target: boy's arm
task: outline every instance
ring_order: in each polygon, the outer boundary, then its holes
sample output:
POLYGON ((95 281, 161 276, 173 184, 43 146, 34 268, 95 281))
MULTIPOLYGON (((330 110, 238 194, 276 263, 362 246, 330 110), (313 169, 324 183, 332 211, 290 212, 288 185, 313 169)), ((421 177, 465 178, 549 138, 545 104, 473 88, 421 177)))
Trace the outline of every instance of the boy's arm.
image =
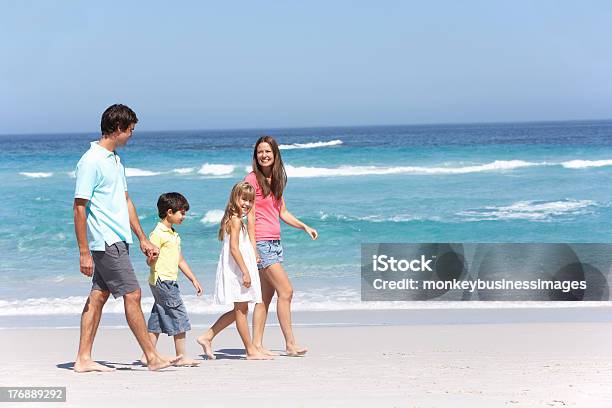
POLYGON ((79 249, 80 257, 80 270, 85 276, 93 276, 93 260, 88 245, 86 215, 86 208, 88 200, 80 198, 75 198, 73 207, 74 217, 75 232, 79 249))
POLYGON ((140 244, 140 248, 145 256, 154 255, 159 255, 159 248, 151 243, 145 234, 140 224, 135 206, 132 201, 127 191, 125 191, 125 194, 127 202, 129 216, 130 226, 132 230, 136 235, 139 240, 140 244))
POLYGON ((240 219, 234 216, 230 219, 228 223, 230 228, 230 251, 233 258, 243 274, 243 286, 249 288, 251 284, 250 275, 239 248, 239 238, 240 230, 242 227, 242 223, 240 219))
POLYGON ((178 267, 183 273, 193 284, 197 294, 199 296, 202 294, 203 290, 198 280, 193 273, 191 269, 184 258, 182 252, 181 252, 179 256, 179 262, 178 267))
POLYGON ((160 250, 156 253, 150 252, 149 254, 145 254, 146 256, 146 262, 149 267, 153 267, 156 263, 159 257, 159 252, 163 246, 163 242, 160 236, 153 231, 149 236, 149 241, 156 247, 160 250))

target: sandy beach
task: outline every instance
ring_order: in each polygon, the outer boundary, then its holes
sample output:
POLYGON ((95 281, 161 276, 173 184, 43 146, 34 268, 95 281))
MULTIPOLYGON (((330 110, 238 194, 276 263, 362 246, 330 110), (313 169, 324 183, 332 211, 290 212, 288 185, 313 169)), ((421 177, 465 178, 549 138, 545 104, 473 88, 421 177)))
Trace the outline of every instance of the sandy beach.
MULTIPOLYGON (((67 402, 63 406, 131 406, 135 404, 189 406, 367 406, 438 407, 604 407, 612 400, 612 325, 608 322, 574 322, 486 323, 453 324, 425 324, 363 325, 297 326, 296 335, 311 350, 304 358, 278 357, 272 361, 245 361, 239 337, 233 328, 222 333, 213 344, 218 360, 203 361, 202 352, 193 339, 204 327, 195 327, 188 337, 188 351, 202 361, 198 368, 172 368, 153 374, 135 363, 139 349, 129 330, 124 328, 101 327, 94 346, 94 359, 115 365, 117 372, 78 374, 71 370, 78 341, 78 329, 2 329, 0 378, 3 386, 67 386, 67 402)), ((267 329, 267 344, 278 352, 283 343, 278 326, 267 329)), ((171 339, 161 337, 160 351, 173 353, 171 339)), ((517 310, 516 315, 532 313, 517 310)))

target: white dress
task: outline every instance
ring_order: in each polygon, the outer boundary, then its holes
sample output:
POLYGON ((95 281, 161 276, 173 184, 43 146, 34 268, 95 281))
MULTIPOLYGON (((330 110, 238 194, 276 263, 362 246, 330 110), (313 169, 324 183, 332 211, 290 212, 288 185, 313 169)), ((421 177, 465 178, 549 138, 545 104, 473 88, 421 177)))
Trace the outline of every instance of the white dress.
POLYGON ((261 288, 255 253, 248 236, 246 228, 241 228, 239 239, 239 248, 244 261, 249 271, 251 282, 251 287, 246 289, 243 285, 242 272, 231 254, 230 247, 230 237, 228 233, 225 233, 221 252, 219 258, 216 275, 216 282, 214 294, 215 303, 234 306, 234 302, 247 302, 262 303, 261 288))

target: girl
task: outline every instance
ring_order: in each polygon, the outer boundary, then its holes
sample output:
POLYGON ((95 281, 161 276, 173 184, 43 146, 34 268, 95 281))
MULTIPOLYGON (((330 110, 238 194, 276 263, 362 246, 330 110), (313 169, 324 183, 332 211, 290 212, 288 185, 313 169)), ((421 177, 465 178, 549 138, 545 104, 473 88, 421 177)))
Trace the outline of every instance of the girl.
POLYGON ((239 182, 232 189, 219 230, 218 237, 223 243, 217 269, 214 297, 216 304, 233 305, 233 310, 223 314, 211 328, 197 339, 209 359, 215 359, 211 344, 212 338, 235 319, 237 329, 245 347, 247 359, 261 360, 270 358, 259 351, 254 347, 251 341, 247 319, 249 302, 262 303, 259 275, 257 270, 256 257, 245 226, 241 218, 250 211, 255 195, 255 190, 248 182, 239 182))
POLYGON ((258 266, 261 282, 263 303, 256 304, 253 316, 253 344, 258 351, 266 355, 275 355, 263 347, 263 334, 269 306, 273 296, 277 292, 277 315, 286 344, 286 353, 290 356, 298 356, 307 353, 307 348, 297 345, 293 334, 291 322, 291 304, 293 289, 287 274, 281 264, 283 260, 283 250, 280 239, 280 225, 279 218, 292 227, 304 230, 314 241, 318 236, 317 231, 300 221, 287 210, 283 196, 283 191, 287 182, 287 177, 277 142, 271 136, 263 136, 257 140, 253 151, 252 172, 244 179, 255 188, 255 202, 248 216, 248 228, 250 240, 258 256, 258 266))

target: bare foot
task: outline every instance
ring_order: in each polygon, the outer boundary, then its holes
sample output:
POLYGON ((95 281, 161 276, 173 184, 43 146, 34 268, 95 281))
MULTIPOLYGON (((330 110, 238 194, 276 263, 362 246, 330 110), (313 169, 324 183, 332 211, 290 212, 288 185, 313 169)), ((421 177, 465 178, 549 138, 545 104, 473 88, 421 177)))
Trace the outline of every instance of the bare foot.
POLYGON ((93 372, 110 372, 115 371, 115 368, 106 366, 98 363, 90 359, 86 360, 82 360, 76 361, 74 365, 73 370, 78 373, 93 372))
POLYGON ((271 356, 266 355, 262 353, 256 353, 248 354, 247 352, 246 359, 249 360, 273 360, 273 357, 271 356))
POLYGON ((307 353, 308 349, 304 347, 296 346, 292 346, 294 347, 287 347, 286 351, 286 355, 294 357, 301 356, 305 355, 307 353))
POLYGON ((187 359, 183 357, 173 364, 175 365, 173 366, 182 367, 196 367, 200 365, 200 362, 192 359, 187 359))
POLYGON ((138 360, 142 365, 147 366, 147 360, 146 355, 143 354, 139 360, 138 360))
POLYGON ((279 356, 279 354, 271 351, 267 349, 262 346, 260 347, 255 346, 258 352, 264 355, 273 357, 275 356, 279 356))
POLYGON ((204 352, 208 359, 212 360, 216 359, 216 357, 213 352, 212 349, 212 340, 209 338, 204 334, 203 335, 198 337, 197 339, 197 343, 201 345, 204 351, 204 352))
POLYGON ((159 355, 158 354, 155 358, 148 362, 147 366, 150 371, 157 371, 168 367, 172 365, 181 360, 182 356, 183 355, 179 355, 175 357, 171 358, 159 355))

